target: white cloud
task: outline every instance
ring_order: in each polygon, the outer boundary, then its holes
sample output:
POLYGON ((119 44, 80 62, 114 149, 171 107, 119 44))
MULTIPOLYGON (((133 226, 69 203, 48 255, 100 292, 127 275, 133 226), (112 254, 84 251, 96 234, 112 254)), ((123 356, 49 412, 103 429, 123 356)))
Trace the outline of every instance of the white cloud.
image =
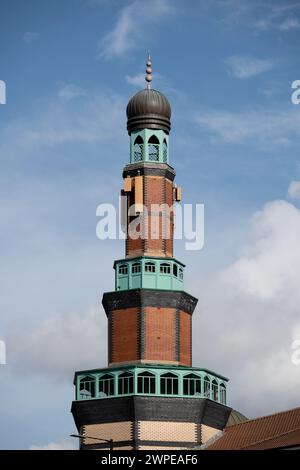
POLYGON ((43 445, 31 445, 28 450, 78 450, 78 445, 75 444, 71 439, 62 439, 56 442, 51 442, 47 444, 43 445))
MULTIPOLYGON (((31 149, 39 145, 49 146, 59 144, 74 142, 95 142, 106 141, 110 139, 116 139, 117 129, 121 130, 124 125, 124 120, 120 110, 125 108, 125 101, 122 97, 103 93, 103 94, 96 93, 90 94, 88 98, 81 101, 71 99, 71 94, 74 98, 74 90, 69 88, 66 92, 66 88, 61 96, 64 99, 50 98, 38 106, 29 111, 26 117, 10 122, 2 129, 0 143, 0 148, 3 155, 7 152, 11 153, 12 149, 19 148, 18 153, 23 152, 27 149, 31 149), (4 148, 8 142, 8 148, 4 148)), ((77 89, 77 97, 79 92, 77 89)))
POLYGON ((294 199, 299 199, 300 201, 300 181, 292 181, 289 186, 288 191, 289 196, 294 199))
POLYGON ((64 100, 65 101, 69 101, 77 97, 84 96, 87 94, 86 90, 74 84, 70 83, 71 84, 66 84, 61 87, 58 92, 58 96, 64 100))
POLYGON ((112 30, 100 41, 99 46, 101 51, 101 55, 106 58, 119 57, 125 55, 131 50, 137 47, 143 38, 145 43, 149 42, 148 38, 150 26, 156 23, 174 13, 174 5, 168 0, 153 0, 150 2, 144 2, 140 0, 135 0, 128 5, 122 8, 119 12, 116 24, 112 30))
POLYGON ((281 31, 288 32, 292 30, 298 29, 300 28, 300 24, 298 20, 299 19, 293 18, 287 18, 289 19, 285 19, 279 26, 279 28, 281 31))
POLYGON ((263 300, 272 300, 279 297, 283 291, 286 296, 290 288, 294 298, 300 305, 300 293, 297 279, 298 273, 300 279, 300 249, 294 249, 298 244, 300 232, 300 212, 296 207, 284 201, 276 201, 266 205, 262 211, 255 214, 252 224, 252 231, 249 245, 245 248, 243 256, 228 269, 224 275, 229 283, 240 289, 245 294, 263 300))
POLYGON ((36 32, 26 32, 23 36, 23 38, 22 38, 25 43, 30 44, 39 38, 40 34, 36 32))
POLYGON ((286 0, 283 2, 262 1, 258 2, 249 2, 249 0, 212 0, 210 5, 214 6, 215 14, 221 17, 221 25, 231 28, 250 28, 256 33, 264 33, 271 30, 276 31, 283 31, 287 32, 292 30, 298 28, 298 20, 296 19, 300 7, 299 3, 292 0, 286 0))
POLYGON ((223 60, 227 67, 228 73, 235 78, 244 79, 252 77, 268 71, 272 69, 274 65, 271 59, 260 59, 252 57, 246 56, 235 55, 223 60))
POLYGON ((257 145, 261 146, 265 149, 270 149, 276 146, 281 146, 285 147, 292 143, 299 144, 298 130, 300 125, 300 115, 298 110, 291 108, 287 110, 276 110, 272 111, 256 110, 240 113, 236 113, 224 111, 211 111, 198 113, 195 118, 195 122, 210 132, 218 139, 229 143, 232 142, 238 143, 249 142, 253 145, 257 145))
POLYGON ((125 78, 127 83, 136 87, 145 87, 145 73, 141 72, 134 76, 128 76, 128 74, 125 78))
POLYGON ((194 316, 194 349, 195 353, 194 364, 200 361, 209 368, 230 377, 229 404, 250 416, 265 414, 299 405, 300 367, 292 363, 292 343, 299 331, 300 293, 299 289, 300 269, 300 211, 287 201, 272 201, 253 217, 249 240, 242 253, 230 266, 211 276, 204 285, 197 286, 199 293, 199 307, 201 318, 197 320, 197 311, 194 316))
POLYGON ((10 353, 10 364, 24 373, 51 374, 53 376, 66 378, 70 381, 75 370, 82 370, 104 366, 106 362, 106 323, 103 312, 96 308, 92 308, 86 312, 55 315, 50 316, 29 331, 15 330, 13 335, 8 342, 10 353))

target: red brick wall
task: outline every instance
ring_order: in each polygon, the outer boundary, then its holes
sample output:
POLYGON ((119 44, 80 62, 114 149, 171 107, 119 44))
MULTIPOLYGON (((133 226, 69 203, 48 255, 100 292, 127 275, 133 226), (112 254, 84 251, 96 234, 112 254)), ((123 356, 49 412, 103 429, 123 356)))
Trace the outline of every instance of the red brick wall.
POLYGON ((127 309, 115 310, 112 314, 111 340, 112 350, 112 362, 117 363, 138 360, 138 332, 139 310, 138 308, 129 308, 127 309))
POLYGON ((192 366, 191 347, 191 315, 182 311, 179 312, 180 317, 179 326, 179 358, 176 341, 176 314, 176 309, 164 307, 153 307, 149 306, 144 308, 143 326, 140 325, 140 309, 136 307, 112 311, 111 329, 110 333, 111 337, 111 359, 110 363, 140 362, 140 361, 165 363, 178 362, 182 365, 192 366), (143 351, 142 357, 139 351, 143 351))
MULTIPOLYGON (((166 239, 166 255, 170 257, 173 257, 173 246, 174 226, 174 219, 173 210, 170 214, 170 237, 166 239)), ((173 197, 173 184, 170 180, 166 180, 166 197, 167 203, 171 206, 173 206, 174 202, 173 197)))
POLYGON ((175 309, 169 308, 145 307, 145 349, 144 358, 145 360, 164 361, 176 361, 176 352, 175 348, 176 344, 176 313, 175 309))
MULTIPOLYGON (((173 256, 173 215, 169 216, 170 224, 170 230, 168 235, 168 239, 164 239, 163 234, 163 224, 162 215, 151 214, 151 204, 166 204, 171 208, 173 205, 173 183, 169 180, 160 176, 143 176, 144 196, 144 204, 148 211, 148 225, 143 221, 143 231, 147 231, 147 237, 143 243, 142 237, 132 241, 129 234, 126 246, 126 256, 130 257, 146 255, 164 257, 166 256, 171 257, 173 256), (158 222, 158 232, 157 236, 151 236, 151 218, 156 218, 158 222)), ((132 191, 129 197, 129 204, 133 204, 132 191)))
POLYGON ((179 360, 180 364, 190 366, 192 365, 191 350, 191 322, 192 316, 187 313, 180 311, 180 349, 179 360))

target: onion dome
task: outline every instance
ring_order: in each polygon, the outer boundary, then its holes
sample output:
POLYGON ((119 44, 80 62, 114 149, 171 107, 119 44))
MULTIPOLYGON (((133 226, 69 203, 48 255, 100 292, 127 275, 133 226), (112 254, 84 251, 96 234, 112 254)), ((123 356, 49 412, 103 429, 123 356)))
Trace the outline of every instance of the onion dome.
POLYGON ((171 119, 171 107, 169 102, 165 96, 158 91, 151 88, 152 77, 151 60, 149 55, 147 63, 146 74, 145 79, 147 83, 146 89, 140 91, 133 96, 128 103, 126 112, 127 114, 127 128, 129 135, 134 130, 142 129, 146 128, 164 130, 168 135, 171 127, 170 117, 171 119))

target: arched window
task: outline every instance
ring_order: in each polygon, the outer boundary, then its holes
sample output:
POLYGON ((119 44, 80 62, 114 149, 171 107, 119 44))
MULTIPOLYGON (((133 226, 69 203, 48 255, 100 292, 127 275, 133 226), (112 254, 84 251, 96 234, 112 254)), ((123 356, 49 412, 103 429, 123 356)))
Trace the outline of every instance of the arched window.
POLYGON ((170 264, 166 263, 161 263, 160 266, 160 273, 165 274, 170 274, 170 264))
POLYGON ((201 378, 195 374, 190 374, 183 377, 183 391, 184 395, 194 395, 201 394, 201 378))
POLYGON ((183 280, 183 269, 181 268, 179 268, 179 279, 182 280, 183 280))
POLYGON ((91 376, 85 376, 87 377, 83 377, 80 381, 79 390, 80 388, 80 399, 89 399, 95 397, 95 378, 91 376))
POLYGON ((178 268, 177 264, 173 264, 173 274, 176 278, 178 275, 178 268))
POLYGON ((153 135, 150 138, 148 141, 148 157, 149 161, 159 161, 159 141, 157 137, 153 135))
POLYGON ((166 373, 166 374, 161 375, 160 382, 160 394, 177 395, 178 393, 178 377, 174 374, 170 373, 166 373))
POLYGON ((220 387, 220 402, 225 405, 226 403, 226 388, 223 382, 222 384, 221 382, 220 387))
POLYGON ((145 265, 145 272, 151 273, 155 273, 155 263, 151 262, 146 262, 145 265))
POLYGON ((119 266, 118 271, 120 275, 127 275, 128 273, 128 268, 126 264, 123 264, 119 266))
POLYGON ((129 394, 133 393, 133 388, 134 390, 133 383, 133 374, 128 372, 126 372, 119 375, 118 380, 118 394, 120 395, 129 394))
POLYGON ((138 393, 149 394, 155 394, 155 375, 151 373, 147 372, 141 372, 138 376, 138 393))
POLYGON ((141 136, 137 136, 134 142, 133 152, 134 162, 138 162, 143 160, 143 140, 141 136))
POLYGON ((168 151, 166 139, 164 139, 163 144, 163 162, 166 163, 167 163, 168 159, 168 151))
POLYGON ((102 396, 107 395, 105 396, 110 396, 114 395, 114 379, 113 375, 109 374, 104 374, 106 375, 101 376, 99 380, 99 392, 102 396))
POLYGON ((133 264, 132 265, 132 274, 140 273, 141 271, 141 264, 139 263, 135 263, 133 264))
POLYGON ((213 400, 218 401, 218 384, 216 380, 213 380, 212 383, 212 396, 213 400))
POLYGON ((208 398, 210 398, 210 380, 208 376, 205 376, 204 379, 204 396, 208 398))

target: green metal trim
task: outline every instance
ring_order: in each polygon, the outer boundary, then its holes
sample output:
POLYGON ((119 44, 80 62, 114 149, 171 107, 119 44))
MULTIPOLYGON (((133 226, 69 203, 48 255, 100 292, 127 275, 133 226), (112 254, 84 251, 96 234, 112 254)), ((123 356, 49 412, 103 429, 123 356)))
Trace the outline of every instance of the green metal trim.
POLYGON ((155 164, 159 164, 163 163, 168 164, 169 160, 169 137, 167 133, 162 130, 157 130, 145 128, 144 129, 140 129, 132 131, 130 137, 130 164, 135 164, 145 162, 147 162, 155 164), (159 148, 158 159, 157 161, 149 160, 148 149, 148 141, 153 135, 158 139, 159 143, 159 148), (142 156, 142 160, 134 161, 134 142, 139 135, 142 138, 143 142, 142 156), (167 147, 167 159, 165 162, 163 153, 164 147, 163 143, 166 139, 167 147))
POLYGON ((116 263, 122 262, 127 263, 138 261, 143 259, 144 260, 155 260, 165 262, 172 261, 177 263, 183 267, 185 267, 187 266, 176 258, 172 257, 165 257, 145 256, 140 256, 138 257, 128 258, 124 258, 115 260, 113 265, 113 269, 115 269, 116 263))
POLYGON ((115 365, 109 367, 105 367, 96 369, 75 371, 74 382, 75 385, 75 380, 78 374, 79 375, 91 373, 101 373, 105 372, 108 373, 111 371, 119 370, 121 371, 131 369, 131 370, 138 369, 148 370, 149 369, 167 369, 180 370, 186 372, 190 371, 193 372, 203 372, 216 377, 229 383, 229 378, 226 377, 209 369, 205 368, 184 366, 180 365, 176 366, 167 364, 166 365, 162 364, 145 363, 141 364, 137 364, 115 365))
POLYGON ((139 366, 135 365, 130 365, 111 368, 99 369, 92 371, 80 372, 76 372, 75 376, 76 392, 75 401, 85 401, 97 399, 109 399, 114 397, 133 396, 131 395, 144 396, 173 397, 192 398, 208 398, 217 403, 226 404, 227 393, 227 382, 229 381, 222 378, 217 374, 212 374, 204 369, 189 367, 171 367, 157 366, 143 364, 139 366), (156 386, 155 393, 146 393, 138 392, 138 375, 144 372, 149 372, 155 376, 156 386), (200 395, 187 395, 183 393, 183 386, 185 377, 192 373, 197 374, 202 384, 200 395), (163 375, 172 372, 178 379, 178 392, 174 394, 161 393, 161 380, 163 375), (84 399, 80 398, 80 387, 78 383, 88 375, 92 376, 95 382, 95 396, 84 399), (102 376, 108 374, 112 375, 114 379, 114 394, 112 395, 99 397, 99 392, 98 383, 102 376), (132 376, 133 384, 133 389, 132 393, 119 394, 118 387, 118 377, 123 375, 125 370, 132 376), (205 378, 207 377, 209 381, 209 398, 205 393, 205 378), (221 397, 224 397, 221 393, 221 386, 223 383, 225 387, 225 403, 221 402, 221 397), (217 399, 214 399, 213 381, 217 386, 217 399))

